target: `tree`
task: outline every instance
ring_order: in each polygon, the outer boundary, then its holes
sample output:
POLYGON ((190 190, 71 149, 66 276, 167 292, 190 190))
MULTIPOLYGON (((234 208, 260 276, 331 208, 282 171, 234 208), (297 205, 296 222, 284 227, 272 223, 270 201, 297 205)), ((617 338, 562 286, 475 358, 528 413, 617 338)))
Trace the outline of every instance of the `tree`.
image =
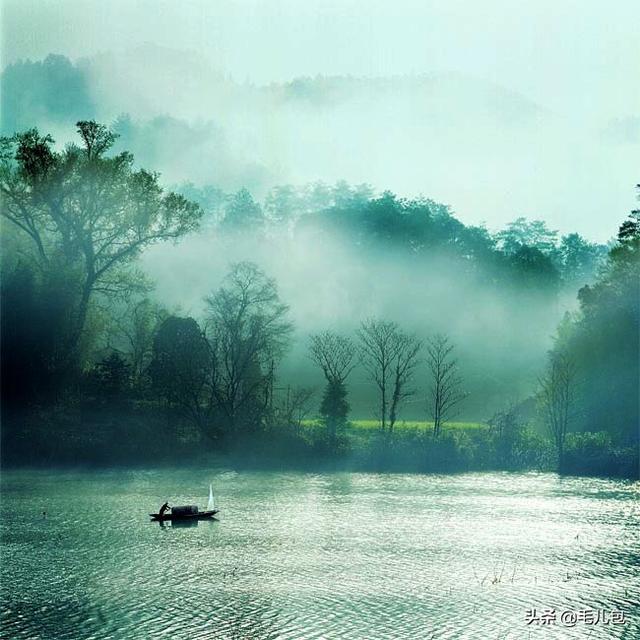
POLYGON ((139 386, 143 384, 149 363, 153 355, 153 346, 154 338, 159 327, 168 318, 168 312, 163 308, 146 297, 138 300, 127 300, 122 310, 111 310, 111 319, 113 326, 111 330, 112 336, 115 342, 122 343, 131 364, 131 374, 133 383, 139 386))
POLYGON ((574 416, 576 366, 568 354, 562 351, 555 351, 550 354, 547 370, 539 379, 540 395, 545 424, 554 442, 558 456, 558 465, 560 471, 564 468, 564 458, 566 438, 569 426, 574 416))
POLYGON ((389 430, 393 431, 397 417, 399 407, 404 400, 414 395, 415 389, 408 386, 415 374, 416 367, 419 363, 419 354, 422 348, 422 342, 416 337, 398 331, 396 338, 396 352, 392 368, 392 379, 393 391, 391 396, 391 400, 389 414, 389 430))
POLYGON ((577 233, 572 233, 563 236, 557 251, 557 256, 563 281, 567 285, 572 285, 576 288, 583 286, 593 278, 606 253, 606 248, 601 245, 589 242, 577 233))
POLYGON ((525 429, 525 425, 516 404, 511 403, 505 408, 495 412, 488 422, 490 432, 494 438, 494 442, 496 451, 496 460, 501 468, 511 468, 518 464, 518 458, 525 429))
POLYGON ((429 412, 433 421, 433 433, 435 438, 441 434, 442 425, 453 416, 455 409, 466 396, 461 389, 462 381, 458 373, 458 366, 457 361, 453 356, 454 346, 446 335, 438 334, 428 340, 426 349, 427 353, 427 363, 432 379, 427 398, 429 412))
POLYGON ((251 194, 246 188, 242 188, 230 198, 225 210, 225 215, 221 224, 224 229, 244 231, 247 230, 255 231, 263 228, 264 224, 264 215, 259 203, 255 202, 251 194))
POLYGON ((508 224, 505 229, 495 234, 495 238, 498 244, 499 248, 507 254, 513 254, 523 247, 529 247, 537 249, 546 254, 551 253, 556 247, 558 231, 548 229, 545 222, 540 220, 528 221, 525 217, 520 217, 508 224))
POLYGON ((299 433, 302 423, 311 410, 309 404, 314 393, 314 389, 307 387, 287 387, 287 392, 277 409, 277 413, 284 424, 293 427, 296 433, 299 433))
POLYGON ((85 326, 92 298, 97 291, 109 295, 130 292, 132 282, 128 275, 132 262, 142 250, 154 242, 178 238, 198 227, 201 209, 178 194, 163 191, 158 182, 158 174, 141 169, 135 171, 131 154, 125 152, 112 156, 107 155, 117 137, 108 128, 93 121, 79 121, 76 126, 82 144, 68 146, 60 153, 54 149, 52 136, 43 136, 35 129, 0 140, 0 191, 3 201, 2 214, 31 241, 33 266, 41 272, 63 271, 77 289, 77 296, 69 315, 69 328, 59 356, 62 363, 67 364, 73 359, 85 326))
POLYGON ((616 446, 637 447, 639 437, 638 426, 640 419, 638 397, 640 382, 640 360, 638 356, 640 345, 640 296, 638 292, 640 277, 640 212, 634 210, 620 226, 616 243, 612 246, 595 282, 583 287, 578 294, 580 308, 559 326, 556 346, 569 356, 580 373, 580 384, 576 391, 576 430, 596 432, 606 428, 616 446))
POLYGON ((418 355, 422 345, 416 337, 405 334, 395 322, 371 319, 362 323, 358 335, 360 342, 361 359, 371 379, 379 390, 379 415, 383 432, 389 423, 389 430, 392 431, 396 421, 398 409, 402 401, 414 393, 407 385, 414 375, 418 360, 418 355))
POLYGON ((254 427, 259 427, 273 396, 274 367, 288 346, 293 326, 287 320, 288 306, 280 301, 275 281, 264 274, 253 262, 241 262, 233 266, 222 287, 206 299, 207 311, 207 329, 213 354, 213 400, 221 419, 230 430, 235 431, 239 425, 254 427))
POLYGON ((212 357, 210 347, 202 330, 194 319, 171 316, 160 325, 153 342, 153 354, 149 369, 149 374, 154 388, 159 395, 172 405, 179 407, 192 422, 207 434, 211 435, 209 428, 211 400, 211 367, 212 357))
POLYGON ((320 408, 320 413, 327 428, 327 433, 330 447, 335 447, 339 429, 346 424, 350 406, 347 400, 347 392, 346 385, 342 382, 334 380, 327 383, 323 392, 320 408))
POLYGON ((325 331, 311 336, 309 349, 310 357, 321 369, 326 380, 326 384, 321 403, 320 412, 327 427, 330 444, 334 446, 338 430, 346 423, 349 410, 347 399, 346 379, 355 367, 356 348, 351 339, 329 331, 325 331))
POLYGON ((324 331, 310 337, 310 344, 309 349, 311 359, 320 367, 327 382, 335 381, 344 382, 355 367, 356 348, 351 339, 329 331, 324 331))
POLYGON ((560 276, 550 257, 537 248, 526 245, 522 245, 513 252, 509 257, 514 283, 518 292, 524 292, 528 295, 535 291, 545 295, 553 295, 557 292, 560 276))
POLYGON ((302 208, 302 199, 296 189, 289 185, 273 187, 266 196, 264 206, 264 210, 268 218, 272 223, 285 225, 295 221, 300 216, 302 208))

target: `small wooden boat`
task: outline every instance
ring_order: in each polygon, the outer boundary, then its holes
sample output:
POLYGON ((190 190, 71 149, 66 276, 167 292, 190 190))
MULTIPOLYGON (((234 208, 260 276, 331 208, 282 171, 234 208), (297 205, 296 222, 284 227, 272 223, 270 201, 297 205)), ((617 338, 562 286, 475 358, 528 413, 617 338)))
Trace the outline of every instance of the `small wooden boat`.
POLYGON ((207 519, 211 519, 220 511, 214 508, 214 510, 192 513, 166 513, 161 516, 159 513, 153 514, 149 514, 152 520, 160 522, 167 521, 201 520, 207 519))

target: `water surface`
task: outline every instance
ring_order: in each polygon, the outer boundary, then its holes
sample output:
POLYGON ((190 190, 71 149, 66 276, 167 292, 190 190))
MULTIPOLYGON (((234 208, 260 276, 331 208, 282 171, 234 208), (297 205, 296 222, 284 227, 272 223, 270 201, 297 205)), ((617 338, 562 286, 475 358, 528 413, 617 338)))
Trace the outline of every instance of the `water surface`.
POLYGON ((552 474, 471 474, 456 476, 236 472, 218 469, 87 472, 11 471, 2 473, 1 534, 2 538, 0 638, 31 639, 243 639, 418 639, 640 638, 640 517, 638 484, 600 479, 559 478, 552 474), (220 520, 191 527, 159 526, 146 516, 163 502, 206 504, 210 481, 221 511, 220 520), (527 611, 532 609, 625 611, 627 624, 527 625, 527 611))

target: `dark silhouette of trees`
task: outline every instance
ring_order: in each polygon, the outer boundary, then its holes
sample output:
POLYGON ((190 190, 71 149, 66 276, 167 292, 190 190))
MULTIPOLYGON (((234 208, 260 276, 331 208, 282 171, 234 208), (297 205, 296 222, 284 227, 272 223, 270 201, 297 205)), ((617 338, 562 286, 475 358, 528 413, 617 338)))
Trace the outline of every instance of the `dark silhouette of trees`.
POLYGON ((320 407, 320 414, 327 429, 328 442, 330 448, 335 447, 337 442, 337 436, 346 423, 350 409, 350 406, 347 400, 347 391, 345 383, 333 380, 328 382, 324 389, 320 407))
POLYGON ((351 339, 330 331, 324 331, 311 336, 309 349, 310 357, 322 370, 326 383, 321 402, 320 411, 327 429, 330 446, 334 446, 338 432, 345 425, 350 408, 347 399, 346 379, 355 367, 356 349, 351 339))
POLYGON ((307 387, 293 387, 288 386, 284 397, 277 407, 275 425, 284 424, 293 428, 295 433, 299 434, 304 420, 310 414, 310 402, 314 394, 313 388, 307 387))
POLYGON ((153 342, 153 356, 148 370, 154 391, 172 406, 178 407, 186 417, 201 429, 205 434, 212 435, 209 424, 211 412, 211 370, 212 356, 209 344, 202 330, 194 319, 170 316, 160 326, 153 342))
POLYGON ((617 444, 636 447, 639 439, 638 426, 640 422, 638 391, 640 384, 640 360, 638 356, 640 348, 640 297, 638 285, 640 281, 640 212, 634 210, 620 226, 616 243, 612 247, 596 281, 580 289, 578 297, 581 308, 562 323, 558 330, 557 347, 569 356, 580 373, 580 384, 575 393, 577 414, 574 423, 576 429, 594 432, 606 430, 617 444))
POLYGON ((141 299, 127 299, 122 307, 117 309, 110 309, 109 341, 121 346, 122 350, 127 354, 131 367, 132 383, 139 388, 143 387, 149 364, 153 354, 153 343, 157 330, 168 316, 168 312, 156 303, 151 301, 147 296, 141 299))
POLYGON ((355 367, 356 348, 351 339, 331 331, 326 330, 311 336, 309 350, 311 359, 320 367, 327 382, 333 381, 344 382, 355 367))
POLYGON ((457 407, 465 396, 462 390, 462 380, 458 373, 458 366, 457 361, 453 356, 454 346, 446 335, 438 334, 428 340, 426 347, 426 358, 431 377, 431 385, 427 393, 427 404, 429 413, 433 421, 433 431, 434 437, 440 436, 443 424, 452 418, 457 407))
POLYGON ((126 293, 132 289, 132 262, 144 248, 155 242, 179 238, 197 227, 201 214, 199 207, 174 193, 162 191, 157 174, 133 167, 133 157, 126 152, 111 156, 107 155, 115 140, 115 135, 104 126, 92 121, 82 121, 77 124, 81 145, 70 145, 60 152, 54 150, 52 136, 43 136, 35 129, 0 140, 0 190, 3 200, 2 214, 31 241, 31 267, 43 274, 53 271, 63 274, 77 295, 69 310, 68 329, 57 355, 62 366, 69 364, 74 358, 85 327, 92 297, 98 292, 110 296, 126 293))

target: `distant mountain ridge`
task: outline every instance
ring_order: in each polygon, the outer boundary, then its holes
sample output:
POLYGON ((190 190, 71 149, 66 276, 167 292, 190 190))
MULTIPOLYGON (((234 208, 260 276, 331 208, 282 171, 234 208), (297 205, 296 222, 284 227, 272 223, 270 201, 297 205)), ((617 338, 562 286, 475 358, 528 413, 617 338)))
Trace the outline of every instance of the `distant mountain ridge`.
POLYGON ((596 129, 586 129, 566 115, 556 113, 518 93, 487 81, 456 74, 432 74, 371 78, 343 76, 300 77, 287 82, 260 86, 231 79, 199 54, 146 45, 125 53, 105 53, 73 62, 63 56, 49 56, 43 61, 14 63, 3 70, 0 130, 6 135, 35 125, 52 133, 60 143, 72 138, 75 120, 92 118, 113 124, 123 113, 129 115, 122 142, 144 165, 159 170, 170 184, 186 181, 232 190, 245 186, 260 197, 276 184, 300 184, 321 180, 331 183, 344 179, 353 184, 367 183, 411 197, 422 194, 451 204, 466 223, 486 221, 495 229, 516 217, 544 218, 553 226, 565 231, 577 229, 594 239, 605 240, 616 232, 612 222, 632 205, 632 187, 637 181, 634 164, 639 144, 636 119, 627 116, 596 129))

